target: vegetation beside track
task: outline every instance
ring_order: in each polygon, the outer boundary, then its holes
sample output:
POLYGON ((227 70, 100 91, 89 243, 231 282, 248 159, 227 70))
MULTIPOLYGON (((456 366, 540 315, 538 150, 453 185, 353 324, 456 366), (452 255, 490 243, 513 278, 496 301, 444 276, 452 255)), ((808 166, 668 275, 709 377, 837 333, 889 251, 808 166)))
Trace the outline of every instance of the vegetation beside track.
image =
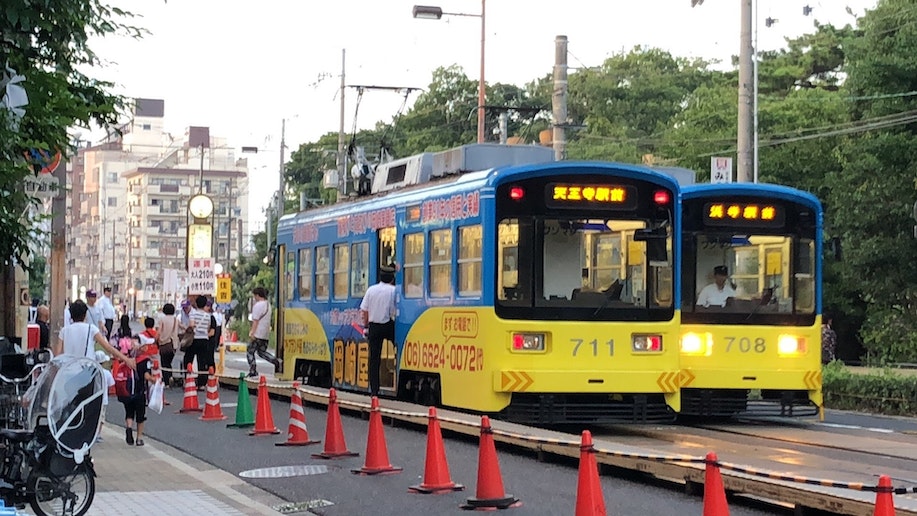
POLYGON ((891 368, 877 368, 855 371, 837 360, 823 367, 823 391, 826 408, 858 411, 879 414, 905 416, 917 416, 917 375, 910 374, 891 368))

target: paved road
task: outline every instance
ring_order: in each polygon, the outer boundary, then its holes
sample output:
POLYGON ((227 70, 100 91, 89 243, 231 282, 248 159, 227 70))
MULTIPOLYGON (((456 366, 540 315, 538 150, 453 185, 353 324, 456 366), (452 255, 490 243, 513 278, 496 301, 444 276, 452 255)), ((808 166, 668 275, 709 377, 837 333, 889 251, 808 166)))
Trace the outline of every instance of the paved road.
MULTIPOLYGON (((475 493, 478 445, 475 439, 447 436, 445 444, 451 479, 467 485, 466 491, 433 496, 408 493, 408 487, 422 482, 425 464, 426 428, 385 427, 385 434, 391 463, 405 469, 399 474, 371 477, 353 475, 349 469, 363 466, 368 423, 360 418, 342 415, 344 434, 349 449, 361 453, 360 457, 331 461, 313 459, 310 455, 322 450, 323 444, 306 447, 277 447, 273 443, 285 441, 290 406, 288 402, 271 401, 273 421, 284 433, 274 436, 249 436, 248 430, 226 428, 225 422, 201 422, 196 415, 175 414, 182 401, 182 389, 167 390, 167 398, 173 403, 161 414, 151 414, 147 434, 233 475, 260 468, 296 466, 315 474, 285 478, 253 478, 250 483, 290 502, 308 502, 320 506, 324 500, 334 505, 311 510, 315 514, 338 515, 369 514, 383 516, 428 515, 457 511, 458 506, 475 493)), ((506 491, 519 497, 524 502, 518 513, 543 515, 570 514, 575 506, 577 490, 577 464, 573 461, 544 463, 536 461, 530 453, 515 453, 501 448, 498 453, 506 491)), ((628 514, 681 515, 702 513, 702 498, 684 495, 678 488, 637 482, 612 476, 603 476, 601 482, 609 514, 628 514)), ((305 411, 310 438, 324 440, 326 410, 307 406, 305 411)), ((234 419, 238 392, 221 389, 221 407, 231 423, 234 419)), ((774 514, 773 510, 731 506, 731 514, 741 516, 774 514)), ((116 424, 124 413, 117 404, 109 410, 109 420, 116 424)), ((256 394, 252 391, 251 402, 256 405, 256 394)))

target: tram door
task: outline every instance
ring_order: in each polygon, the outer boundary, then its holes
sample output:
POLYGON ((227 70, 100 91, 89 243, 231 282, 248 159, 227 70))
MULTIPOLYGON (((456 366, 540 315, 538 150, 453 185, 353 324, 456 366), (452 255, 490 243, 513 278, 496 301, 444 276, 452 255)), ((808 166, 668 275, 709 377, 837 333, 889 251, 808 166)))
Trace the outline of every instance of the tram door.
MULTIPOLYGON (((380 378, 380 389, 394 393, 397 384, 396 379, 397 353, 394 341, 384 340, 381 357, 380 378)), ((397 232, 395 227, 381 228, 378 233, 377 258, 378 269, 389 268, 394 270, 396 262, 396 254, 397 232)), ((377 282, 379 271, 377 270, 377 282)), ((396 322, 396 332, 398 331, 396 322)))
POLYGON ((276 357, 284 359, 284 340, 283 335, 285 306, 292 293, 292 278, 295 255, 291 252, 287 254, 285 245, 279 245, 276 260, 280 262, 277 268, 279 272, 277 280, 277 292, 276 301, 274 305, 274 311, 276 319, 274 326, 274 333, 276 344, 276 357))

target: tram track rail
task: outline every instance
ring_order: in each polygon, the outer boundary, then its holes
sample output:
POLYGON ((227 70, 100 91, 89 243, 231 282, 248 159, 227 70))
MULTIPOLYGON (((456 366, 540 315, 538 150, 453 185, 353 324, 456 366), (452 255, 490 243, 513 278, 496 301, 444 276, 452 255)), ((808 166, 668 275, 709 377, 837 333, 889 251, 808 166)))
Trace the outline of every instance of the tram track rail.
MULTIPOLYGON (((874 486, 864 482, 846 482, 821 479, 758 467, 747 467, 734 461, 719 461, 724 487, 729 495, 748 498, 754 503, 768 503, 785 511, 789 508, 799 515, 816 514, 871 515, 875 502, 874 486)), ((662 481, 682 485, 688 494, 702 493, 705 475, 704 453, 711 450, 696 448, 698 455, 679 453, 650 453, 646 451, 671 448, 660 443, 671 442, 679 435, 683 438, 698 437, 690 434, 677 434, 682 428, 693 428, 718 434, 756 438, 736 431, 724 431, 715 425, 691 427, 657 425, 647 428, 630 425, 602 425, 592 429, 596 448, 595 458, 603 474, 616 470, 646 475, 662 481), (619 438, 628 434, 660 442, 654 450, 652 442, 633 445, 620 442, 619 438)), ((577 460, 580 455, 580 438, 578 434, 492 420, 495 441, 514 448, 534 453, 540 461, 552 456, 577 460)), ((408 424, 420 428, 428 425, 428 413, 425 407, 395 400, 383 400, 382 416, 392 424, 408 424)), ((440 410, 439 424, 443 430, 473 438, 479 435, 478 415, 440 410)), ((367 417, 370 409, 369 398, 364 395, 342 392, 337 395, 341 411, 367 417)), ((300 387, 303 403, 327 407, 328 390, 311 387, 300 387)), ((814 443, 795 443, 791 440, 759 438, 763 445, 776 442, 849 453, 869 453, 864 451, 814 443)), ((290 382, 270 382, 267 389, 273 396, 288 399, 292 389, 290 382)), ((905 506, 896 507, 896 515, 917 516, 917 499, 911 498, 905 506)), ((240 378, 220 377, 221 384, 238 388, 240 378)), ((914 458, 889 456, 890 459, 913 462, 914 458)))

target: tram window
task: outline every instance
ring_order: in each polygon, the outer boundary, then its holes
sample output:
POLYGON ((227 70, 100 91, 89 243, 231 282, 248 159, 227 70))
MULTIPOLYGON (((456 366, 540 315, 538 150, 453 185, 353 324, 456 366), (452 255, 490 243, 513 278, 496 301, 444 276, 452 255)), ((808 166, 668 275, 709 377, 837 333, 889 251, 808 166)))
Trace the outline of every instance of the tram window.
POLYGON ((350 263, 349 252, 350 248, 348 243, 334 244, 334 279, 333 298, 336 300, 343 300, 348 298, 349 294, 349 273, 350 263))
POLYGON ((299 250, 299 300, 307 300, 311 298, 312 290, 312 248, 307 248, 299 250))
POLYGON ((815 307, 815 245, 813 240, 809 239, 800 239, 797 244, 794 275, 795 289, 795 304, 794 311, 797 313, 805 313, 809 314, 814 313, 815 307))
POLYGON ((460 228, 459 235, 458 285, 459 295, 480 295, 482 287, 482 225, 474 225, 460 228))
POLYGON ((436 230, 430 232, 431 243, 430 266, 430 296, 443 297, 451 296, 453 289, 451 284, 452 270, 452 229, 446 229, 444 230, 436 230))
POLYGON ((422 297, 424 286, 423 276, 424 276, 424 233, 405 234, 404 243, 404 292, 406 298, 413 298, 422 297))
POLYGON ((395 266, 396 246, 396 229, 393 227, 381 228, 378 233, 379 265, 380 268, 392 268, 395 266))
POLYGON ((353 243, 351 250, 351 292, 353 297, 363 296, 367 290, 368 284, 369 242, 353 243))
POLYGON ((286 284, 285 293, 286 301, 292 301, 294 295, 295 283, 295 260, 296 254, 292 251, 286 252, 285 273, 285 280, 286 284))
POLYGON ((520 300, 528 296, 519 287, 519 263, 518 259, 519 229, 518 219, 508 219, 501 221, 498 227, 498 286, 497 295, 499 300, 520 300))
POLYGON ((330 251, 329 246, 320 246, 315 249, 316 259, 315 290, 315 297, 319 300, 327 300, 329 297, 329 281, 330 283, 329 255, 330 251))

